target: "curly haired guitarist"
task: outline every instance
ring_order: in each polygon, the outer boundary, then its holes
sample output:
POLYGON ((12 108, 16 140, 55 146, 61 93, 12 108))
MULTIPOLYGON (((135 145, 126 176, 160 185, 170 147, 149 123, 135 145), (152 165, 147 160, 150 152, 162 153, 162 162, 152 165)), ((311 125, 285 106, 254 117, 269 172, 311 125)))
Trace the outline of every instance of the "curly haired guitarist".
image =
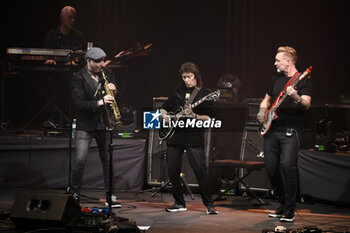
MULTIPOLYGON (((195 174, 199 184, 202 200, 206 208, 206 214, 218 214, 217 210, 215 209, 209 189, 209 185, 204 156, 204 129, 188 128, 175 129, 174 135, 167 140, 167 162, 169 175, 172 185, 172 190, 175 201, 173 206, 166 208, 166 211, 171 212, 185 211, 187 210, 182 191, 180 174, 181 170, 182 156, 185 150, 188 158, 189 163, 195 174)), ((171 94, 160 110, 162 115, 162 119, 166 121, 171 120, 169 112, 185 106, 184 114, 188 117, 192 117, 199 121, 203 121, 210 120, 210 114, 209 110, 210 104, 209 100, 204 102, 196 108, 186 108, 185 104, 192 101, 188 101, 192 97, 193 101, 198 100, 209 93, 208 89, 202 88, 202 78, 198 66, 188 61, 179 68, 180 84, 171 94), (193 92, 197 92, 194 98, 193 92)))

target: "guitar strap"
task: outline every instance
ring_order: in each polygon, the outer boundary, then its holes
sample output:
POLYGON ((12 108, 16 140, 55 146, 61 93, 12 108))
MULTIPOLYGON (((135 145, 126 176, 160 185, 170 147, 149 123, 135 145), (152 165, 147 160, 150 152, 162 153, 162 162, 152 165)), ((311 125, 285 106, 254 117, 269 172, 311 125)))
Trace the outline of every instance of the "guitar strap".
POLYGON ((290 79, 286 84, 284 87, 282 92, 285 93, 288 86, 292 85, 295 81, 300 75, 302 73, 296 72, 290 79))
POLYGON ((184 108, 188 108, 191 104, 196 96, 200 90, 201 88, 196 86, 192 93, 191 94, 190 98, 186 101, 184 108))

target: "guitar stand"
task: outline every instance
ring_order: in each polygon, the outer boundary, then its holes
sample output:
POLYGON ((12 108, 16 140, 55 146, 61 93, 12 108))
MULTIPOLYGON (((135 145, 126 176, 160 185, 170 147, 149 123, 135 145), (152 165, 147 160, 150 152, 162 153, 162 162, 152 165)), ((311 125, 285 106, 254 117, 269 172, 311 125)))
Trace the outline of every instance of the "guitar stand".
MULTIPOLYGON (((185 189, 185 193, 187 194, 190 194, 192 200, 196 199, 195 198, 189 187, 187 182, 185 178, 185 174, 184 173, 180 173, 180 177, 183 185, 185 189)), ((167 181, 162 183, 162 185, 155 190, 151 195, 151 197, 153 197, 158 193, 166 188, 166 187, 171 181, 169 180, 167 181)))
MULTIPOLYGON (((242 177, 238 177, 227 187, 227 191, 233 188, 237 185, 242 184, 248 193, 260 203, 257 205, 267 205, 268 203, 259 198, 249 186, 248 184, 244 182, 244 179, 249 176, 252 172, 260 170, 265 167, 265 163, 262 161, 252 161, 232 160, 216 160, 212 163, 218 168, 222 168, 237 169, 246 169, 247 172, 242 177)), ((225 192, 220 191, 219 195, 213 200, 215 201, 225 200, 221 197, 226 194, 225 193, 225 192)))

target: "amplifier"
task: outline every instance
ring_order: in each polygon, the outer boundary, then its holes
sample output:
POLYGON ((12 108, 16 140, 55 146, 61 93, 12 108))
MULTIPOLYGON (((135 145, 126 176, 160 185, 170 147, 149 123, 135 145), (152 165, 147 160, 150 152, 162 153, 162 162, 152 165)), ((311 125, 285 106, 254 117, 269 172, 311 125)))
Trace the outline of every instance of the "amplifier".
MULTIPOLYGON (((152 129, 149 134, 148 155, 147 178, 147 183, 150 185, 160 185, 165 182, 169 180, 166 162, 166 149, 167 151, 166 141, 163 142, 159 140, 158 135, 158 129, 152 129)), ((190 166, 185 151, 182 157, 182 173, 184 173, 187 182, 190 187, 198 187, 198 183, 196 178, 190 166)), ((206 165, 208 169, 210 149, 211 139, 211 130, 207 130, 205 133, 205 146, 204 150, 206 161, 206 165)), ((156 109, 160 108, 167 99, 166 97, 154 97, 153 100, 153 108, 156 109)))
MULTIPOLYGON (((241 145, 240 160, 249 161, 264 161, 263 142, 263 138, 259 134, 259 127, 251 127, 247 126, 244 128, 241 145)), ((250 187, 252 190, 263 191, 269 192, 270 186, 266 172, 265 168, 258 171, 255 171, 246 178, 245 181, 250 187)), ((239 176, 242 177, 247 172, 243 169, 240 169, 239 176)), ((239 188, 244 188, 243 186, 239 188)))

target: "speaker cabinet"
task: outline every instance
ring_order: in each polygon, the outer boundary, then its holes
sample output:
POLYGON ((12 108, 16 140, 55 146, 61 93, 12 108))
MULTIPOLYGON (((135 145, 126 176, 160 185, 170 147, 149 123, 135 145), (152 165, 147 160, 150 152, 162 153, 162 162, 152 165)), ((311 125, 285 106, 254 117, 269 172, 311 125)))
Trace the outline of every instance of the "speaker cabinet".
POLYGON ((10 218, 17 228, 22 229, 36 229, 40 228, 47 227, 63 226, 71 222, 81 214, 80 206, 72 196, 66 194, 40 193, 17 193, 10 215, 10 218))
MULTIPOLYGON (((263 146, 263 138, 259 134, 259 127, 255 126, 247 126, 244 128, 243 135, 241 145, 240 159, 247 161, 264 161, 263 146)), ((252 190, 269 191, 270 187, 265 168, 261 169, 262 170, 252 172, 249 176, 245 178, 245 182, 250 186, 252 190)), ((242 177, 247 172, 243 169, 240 169, 239 176, 242 177)))
MULTIPOLYGON (((166 149, 167 151, 166 141, 161 142, 158 137, 158 129, 152 129, 149 134, 148 149, 148 155, 147 178, 147 183, 150 185, 160 185, 164 182, 169 180, 167 167, 166 160, 166 149)), ((198 187, 198 183, 194 173, 190 166, 185 151, 182 157, 182 171, 185 175, 185 179, 190 187, 198 187)), ((208 168, 211 136, 211 130, 207 130, 205 133, 205 145, 204 150, 207 168, 208 168)), ((154 97, 153 100, 153 105, 154 109, 160 108, 167 99, 166 97, 154 97)))

